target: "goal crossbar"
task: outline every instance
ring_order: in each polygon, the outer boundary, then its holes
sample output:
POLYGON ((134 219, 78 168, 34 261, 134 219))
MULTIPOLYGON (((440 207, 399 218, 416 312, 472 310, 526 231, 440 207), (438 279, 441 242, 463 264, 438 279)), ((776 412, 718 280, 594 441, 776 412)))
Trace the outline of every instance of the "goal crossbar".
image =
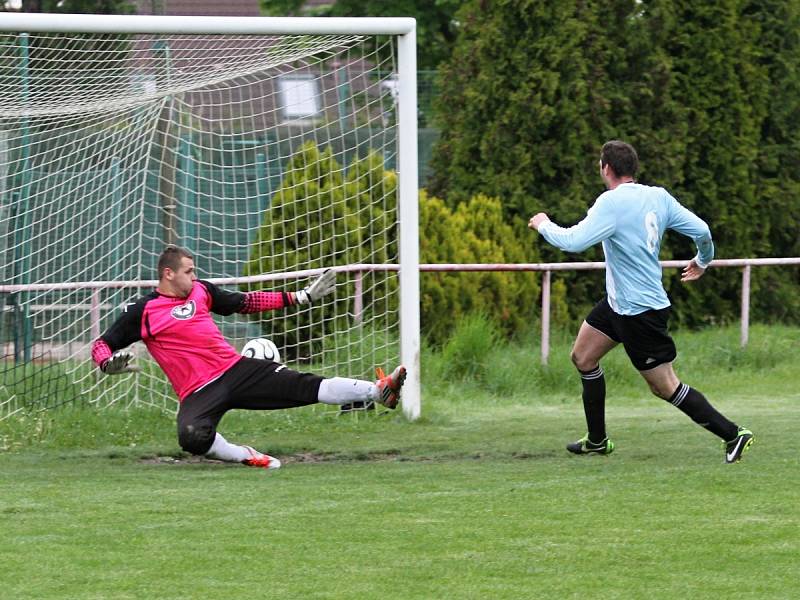
POLYGON ((243 35, 340 34, 385 35, 406 35, 415 31, 416 19, 408 17, 216 17, 200 16, 100 15, 41 13, 5 13, 0 18, 0 31, 92 33, 127 34, 171 34, 243 35))

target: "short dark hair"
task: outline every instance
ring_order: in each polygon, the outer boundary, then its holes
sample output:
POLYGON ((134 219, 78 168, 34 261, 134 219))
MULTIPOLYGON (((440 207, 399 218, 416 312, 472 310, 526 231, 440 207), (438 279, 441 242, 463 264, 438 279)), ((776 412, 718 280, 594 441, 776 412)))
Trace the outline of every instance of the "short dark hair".
POLYGON ((617 140, 612 140, 605 143, 602 148, 600 160, 602 166, 610 165, 617 177, 629 176, 634 178, 639 166, 639 161, 637 153, 633 146, 625 142, 617 140))
POLYGON ((186 258, 193 259, 193 255, 185 249, 172 245, 168 245, 162 252, 159 257, 157 265, 157 272, 159 281, 163 276, 164 271, 167 267, 174 271, 175 271, 180 267, 182 258, 186 258))

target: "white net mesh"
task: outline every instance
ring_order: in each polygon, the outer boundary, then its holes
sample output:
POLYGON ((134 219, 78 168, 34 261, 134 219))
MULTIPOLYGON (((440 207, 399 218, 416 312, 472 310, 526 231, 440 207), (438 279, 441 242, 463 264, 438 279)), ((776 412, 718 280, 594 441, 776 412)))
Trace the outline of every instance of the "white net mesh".
POLYGON ((392 366, 398 356, 396 125, 396 74, 393 39, 352 36, 204 36, 1 34, 0 39, 0 282, 0 418, 21 410, 41 410, 69 402, 147 404, 174 409, 174 394, 143 348, 133 348, 146 369, 140 376, 116 378, 100 377, 89 359, 91 342, 117 318, 120 306, 152 290, 152 283, 135 287, 129 283, 154 280, 157 255, 170 242, 192 251, 200 276, 206 279, 251 277, 250 284, 221 283, 225 289, 299 289, 322 267, 341 267, 335 294, 315 308, 216 318, 224 334, 238 349, 251 337, 271 337, 290 366, 323 374, 370 378, 373 365, 392 366), (267 275, 274 279, 252 283, 252 277, 267 275))

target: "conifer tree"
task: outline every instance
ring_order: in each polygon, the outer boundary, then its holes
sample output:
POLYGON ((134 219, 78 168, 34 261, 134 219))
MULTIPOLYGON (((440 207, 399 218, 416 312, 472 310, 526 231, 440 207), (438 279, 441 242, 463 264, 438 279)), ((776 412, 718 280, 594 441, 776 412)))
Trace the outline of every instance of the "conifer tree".
MULTIPOLYGON (((649 113, 651 131, 668 131, 671 126, 683 134, 660 152, 656 146, 648 146, 642 160, 655 163, 642 181, 667 187, 678 200, 707 221, 713 233, 718 257, 756 256, 769 250, 767 230, 756 225, 759 219, 758 190, 760 174, 755 166, 767 104, 769 82, 764 69, 757 60, 757 50, 753 43, 758 34, 756 24, 744 14, 741 0, 693 1, 655 0, 647 4, 642 14, 642 33, 649 41, 650 56, 669 56, 669 67, 666 94, 681 105, 676 109, 673 103, 657 106, 649 113), (658 165, 662 157, 673 163, 665 168, 658 165), (674 177, 673 181, 658 176, 662 174, 674 177), (678 127, 668 123, 678 120, 678 127)), ((740 280, 738 271, 718 270, 700 285, 681 285, 677 271, 670 272, 665 279, 667 289, 676 306, 677 321, 694 325, 710 320, 731 319, 738 315, 740 280)), ((665 257, 689 258, 696 251, 690 239, 670 233, 665 240, 665 257)))
MULTIPOLYGON (((443 74, 440 119, 442 134, 433 161, 436 172, 431 190, 452 206, 480 192, 500 198, 506 214, 524 217, 545 209, 558 224, 570 225, 580 219, 603 188, 597 173, 597 152, 604 141, 615 138, 631 142, 640 153, 639 182, 667 187, 680 201, 710 223, 720 257, 797 255, 797 170, 798 6, 791 0, 643 0, 490 3, 473 0, 459 13, 462 35, 443 74)), ((717 270, 701 285, 680 285, 677 271, 667 271, 664 284, 675 301, 677 321, 689 324, 738 318, 741 274, 733 270, 717 270)), ((765 272, 763 278, 777 294, 762 294, 756 277, 756 305, 773 314, 796 304, 797 274, 765 272)), ((601 274, 566 275, 573 316, 579 317, 602 290, 601 274)), ((667 234, 662 258, 689 258, 695 253, 691 241, 676 234, 667 234)), ((544 260, 595 260, 601 257, 599 247, 575 257, 541 246, 544 260)))
MULTIPOLYGON (((788 0, 755 0, 745 3, 744 16, 756 26, 758 32, 753 44, 757 51, 757 60, 766 70, 768 79, 767 94, 768 111, 761 127, 762 135, 754 167, 758 173, 757 206, 757 221, 751 225, 765 229, 769 248, 761 255, 782 256, 800 256, 800 201, 800 80, 800 3, 788 0)), ((800 269, 781 267, 754 270, 752 279, 754 295, 751 309, 756 319, 800 322, 800 269)))

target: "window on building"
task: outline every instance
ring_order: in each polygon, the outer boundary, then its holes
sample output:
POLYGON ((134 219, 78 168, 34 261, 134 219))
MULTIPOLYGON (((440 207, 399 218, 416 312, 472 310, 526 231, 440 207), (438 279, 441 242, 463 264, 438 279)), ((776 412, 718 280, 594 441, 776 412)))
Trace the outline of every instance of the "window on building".
POLYGON ((317 82, 313 75, 301 75, 283 76, 279 78, 279 86, 280 100, 284 118, 288 120, 304 120, 313 119, 320 114, 320 101, 318 93, 317 82))

